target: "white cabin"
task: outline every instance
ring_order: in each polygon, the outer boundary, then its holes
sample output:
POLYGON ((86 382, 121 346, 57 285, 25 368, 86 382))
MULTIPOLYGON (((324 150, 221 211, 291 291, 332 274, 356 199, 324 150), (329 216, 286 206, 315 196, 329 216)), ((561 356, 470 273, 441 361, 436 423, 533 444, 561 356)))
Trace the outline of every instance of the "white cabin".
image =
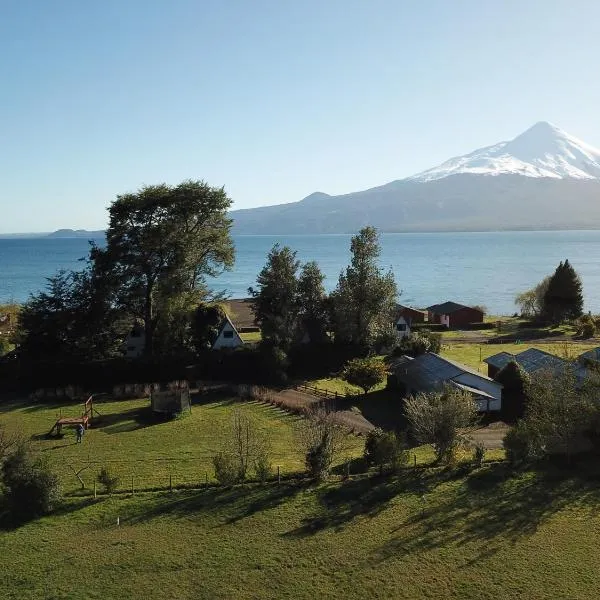
POLYGON ((226 348, 236 348, 242 346, 244 343, 235 327, 227 315, 222 324, 218 334, 212 346, 213 351, 226 348))

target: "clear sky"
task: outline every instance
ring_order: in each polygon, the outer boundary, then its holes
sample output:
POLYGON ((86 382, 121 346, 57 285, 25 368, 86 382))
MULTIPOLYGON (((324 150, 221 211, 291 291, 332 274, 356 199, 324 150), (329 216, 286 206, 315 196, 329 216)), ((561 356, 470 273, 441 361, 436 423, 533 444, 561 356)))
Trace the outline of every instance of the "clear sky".
POLYGON ((513 137, 540 120, 547 120, 600 148, 600 86, 597 69, 600 46, 600 3, 589 0, 452 1, 364 0, 107 0, 1 0, 0 5, 0 152, 2 180, 0 232, 50 231, 62 227, 97 229, 106 226, 106 206, 120 193, 136 190, 140 185, 193 178, 224 186, 238 208, 296 201, 317 190, 333 194, 356 191, 402 178, 474 149, 513 137))

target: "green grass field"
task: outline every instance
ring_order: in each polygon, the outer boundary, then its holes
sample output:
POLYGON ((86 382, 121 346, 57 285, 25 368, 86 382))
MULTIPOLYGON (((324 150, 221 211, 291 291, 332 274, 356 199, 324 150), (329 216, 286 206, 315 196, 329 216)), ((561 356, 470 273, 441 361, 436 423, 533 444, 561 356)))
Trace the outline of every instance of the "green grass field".
MULTIPOLYGON (((65 492, 73 492, 81 487, 74 473, 89 465, 81 476, 89 490, 100 468, 107 466, 121 478, 121 487, 130 490, 133 475, 135 488, 167 487, 170 477, 174 485, 198 483, 213 479, 212 456, 222 448, 223 440, 227 438, 234 407, 248 412, 269 440, 273 466, 280 466, 283 475, 303 469, 303 459, 296 435, 302 422, 300 417, 292 415, 272 406, 255 402, 237 402, 229 397, 213 398, 195 403, 190 414, 181 418, 160 423, 153 419, 148 400, 134 400, 98 402, 94 405, 102 416, 94 419, 92 428, 85 433, 83 444, 76 444, 74 430, 64 429, 64 437, 47 439, 46 435, 59 415, 78 416, 81 412, 81 405, 54 405, 26 403, 0 404, 0 421, 32 441, 34 449, 48 458, 54 470, 59 474, 65 492)), ((362 452, 362 440, 349 435, 349 456, 362 452)))
POLYGON ((512 478, 505 475, 503 465, 492 465, 466 475, 418 469, 392 479, 360 478, 313 487, 298 482, 208 490, 68 500, 57 514, 0 534, 0 597, 7 600, 48 598, 111 599, 358 598, 553 599, 588 599, 597 598, 597 575, 600 565, 600 497, 597 487, 570 475, 526 473, 512 478))
POLYGON ((487 375, 487 364, 480 361, 499 352, 506 352, 515 354, 531 348, 537 348, 564 358, 566 356, 573 359, 583 352, 598 346, 598 342, 572 342, 538 343, 533 341, 519 344, 510 343, 496 344, 484 344, 462 343, 456 342, 443 344, 441 354, 451 359, 478 369, 483 373, 487 375))

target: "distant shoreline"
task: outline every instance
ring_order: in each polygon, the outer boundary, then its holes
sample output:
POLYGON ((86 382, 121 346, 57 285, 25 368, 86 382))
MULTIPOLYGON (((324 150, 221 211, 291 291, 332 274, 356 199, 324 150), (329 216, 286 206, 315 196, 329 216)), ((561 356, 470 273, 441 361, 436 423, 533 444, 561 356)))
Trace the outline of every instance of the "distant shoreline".
MULTIPOLYGON (((600 231, 600 227, 552 227, 526 228, 504 228, 484 229, 480 228, 474 229, 435 229, 379 230, 380 235, 417 234, 436 234, 477 233, 516 233, 527 232, 531 233, 546 232, 560 232, 564 231, 575 232, 587 232, 600 231)), ((87 239, 105 237, 106 230, 58 230, 53 232, 46 232, 0 233, 0 239, 87 239)), ((293 237, 320 236, 332 236, 337 235, 344 236, 355 235, 357 231, 339 232, 297 233, 274 232, 270 233, 244 233, 233 231, 231 237, 274 237, 278 236, 293 237)))

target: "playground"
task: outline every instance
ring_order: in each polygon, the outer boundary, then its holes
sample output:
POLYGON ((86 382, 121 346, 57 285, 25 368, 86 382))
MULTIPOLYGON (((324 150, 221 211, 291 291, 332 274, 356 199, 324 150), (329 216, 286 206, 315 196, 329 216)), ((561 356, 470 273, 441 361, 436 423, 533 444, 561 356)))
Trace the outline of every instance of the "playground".
MULTIPOLYGON (((136 489, 165 488, 171 480, 174 485, 193 485, 213 478, 212 456, 222 448, 223 440, 227 438, 234 408, 247 411, 267 434, 271 445, 272 462, 286 473, 303 470, 303 458, 299 452, 296 438, 301 418, 269 405, 250 401, 240 402, 235 398, 218 392, 195 398, 191 410, 174 419, 154 414, 147 398, 123 400, 95 396, 86 403, 41 403, 26 401, 0 404, 0 422, 31 441, 33 448, 49 460, 53 469, 59 476, 65 494, 80 493, 83 484, 89 492, 100 469, 106 466, 121 479, 122 490, 130 489, 132 482, 136 489), (82 444, 76 444, 75 426, 84 421, 87 412, 87 428, 82 444), (61 436, 55 435, 60 422, 61 436), (53 436, 47 435, 52 426, 53 436)), ((353 440, 358 453, 362 452, 362 439, 353 440)))

